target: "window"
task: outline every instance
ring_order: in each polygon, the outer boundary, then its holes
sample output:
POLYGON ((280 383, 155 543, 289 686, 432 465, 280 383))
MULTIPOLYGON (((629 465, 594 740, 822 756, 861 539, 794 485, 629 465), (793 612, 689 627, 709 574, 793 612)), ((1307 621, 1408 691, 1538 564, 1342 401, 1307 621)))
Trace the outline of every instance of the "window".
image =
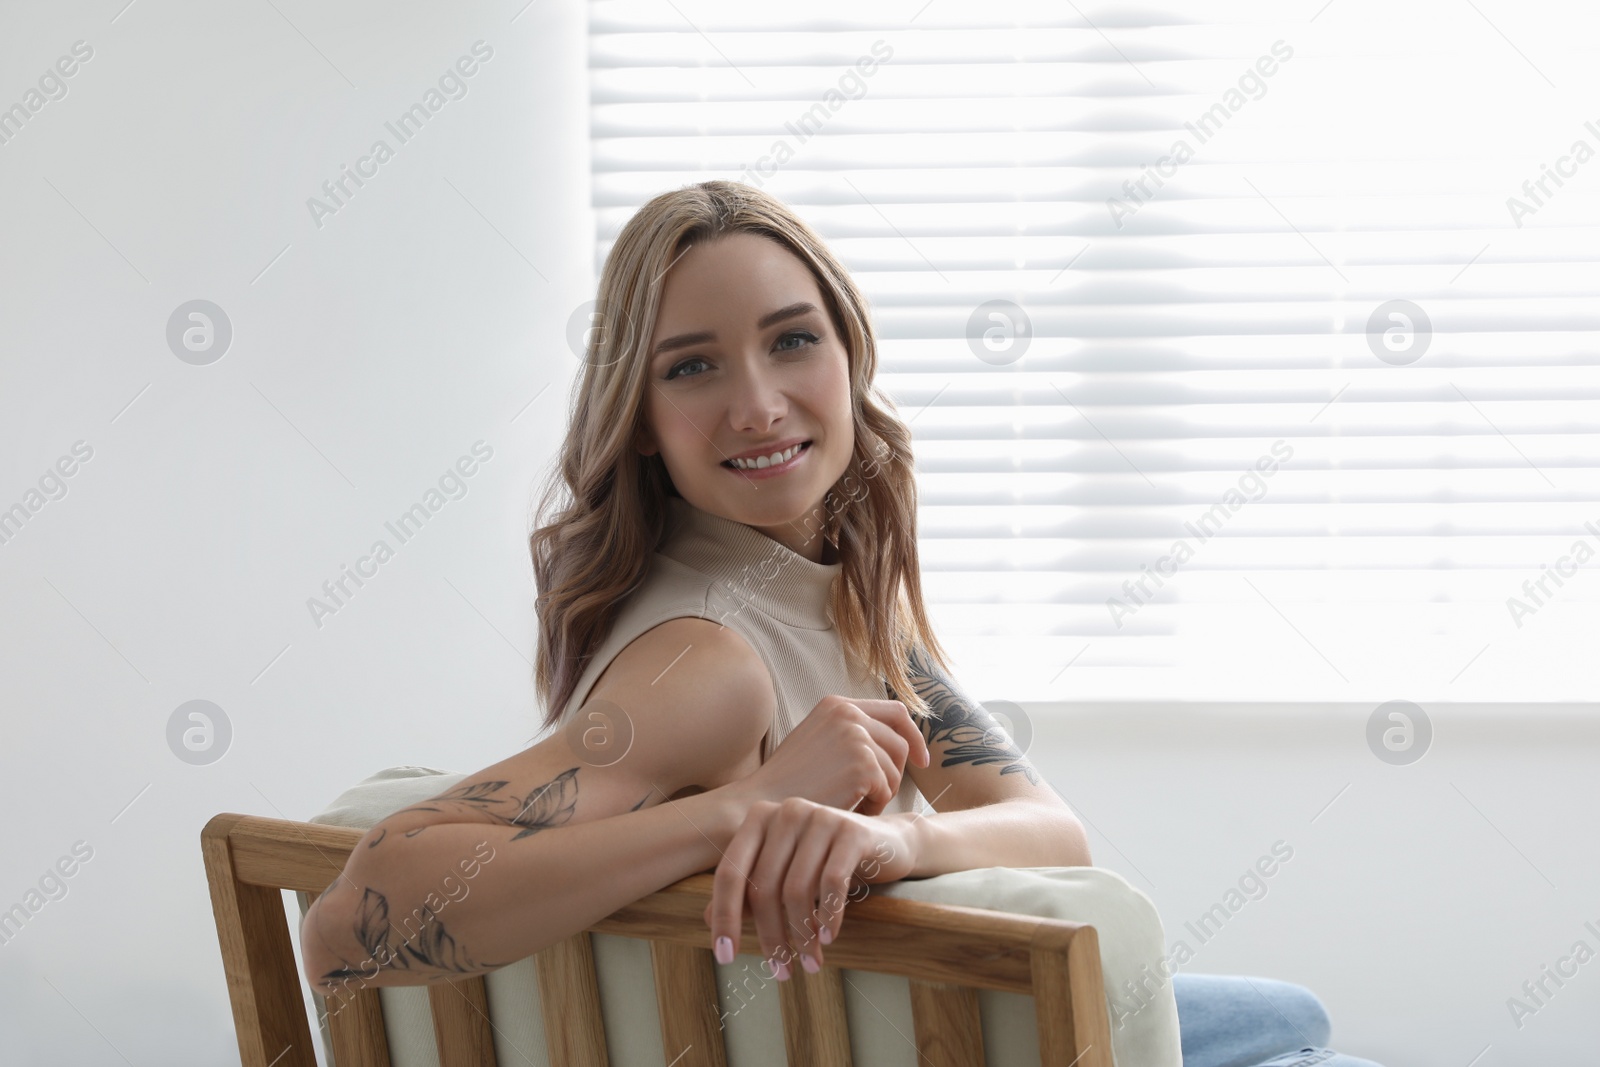
POLYGON ((1593 700, 1600 676, 1591 647, 1600 630, 1600 269, 1600 109, 1592 108, 1597 15, 1580 4, 1436 3, 964 3, 808 4, 801 8, 601 1, 591 6, 592 153, 598 266, 624 220, 655 192, 715 176, 758 184, 799 210, 837 250, 871 299, 882 348, 879 380, 916 433, 924 585, 939 629, 975 694, 1021 700, 1593 700))

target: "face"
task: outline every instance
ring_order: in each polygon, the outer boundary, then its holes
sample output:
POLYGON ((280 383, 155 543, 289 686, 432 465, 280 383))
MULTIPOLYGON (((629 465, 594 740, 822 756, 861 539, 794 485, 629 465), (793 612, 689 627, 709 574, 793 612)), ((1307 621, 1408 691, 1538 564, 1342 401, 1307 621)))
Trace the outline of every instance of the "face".
POLYGON ((677 491, 690 505, 751 526, 810 560, 822 561, 823 496, 845 474, 854 446, 847 352, 833 328, 819 286, 805 265, 784 247, 759 235, 737 233, 691 247, 674 262, 666 275, 659 315, 650 341, 648 382, 638 448, 645 456, 659 453, 677 491), (803 442, 797 455, 763 469, 735 469, 733 458, 767 456, 803 442))

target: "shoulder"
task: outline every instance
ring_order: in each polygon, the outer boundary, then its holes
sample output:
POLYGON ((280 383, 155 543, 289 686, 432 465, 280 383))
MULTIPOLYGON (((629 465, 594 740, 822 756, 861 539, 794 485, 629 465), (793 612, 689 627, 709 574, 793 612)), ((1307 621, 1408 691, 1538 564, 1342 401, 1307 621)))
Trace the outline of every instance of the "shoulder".
POLYGON ((709 608, 711 583, 708 578, 659 553, 654 553, 641 583, 614 607, 603 634, 587 653, 575 688, 560 710, 563 720, 585 701, 600 677, 623 650, 652 628, 679 617, 714 615, 709 608))
POLYGON ((765 662, 748 641, 735 630, 713 619, 692 615, 681 615, 655 623, 632 638, 615 654, 590 691, 593 696, 613 696, 646 688, 681 695, 699 693, 710 695, 729 691, 743 697, 769 696, 775 704, 774 684, 765 662))
POLYGON ((633 749, 649 755, 646 762, 664 761, 684 770, 695 782, 757 750, 777 713, 776 691, 768 667, 749 642, 731 628, 702 617, 680 616, 655 624, 629 641, 608 663, 577 714, 598 708, 629 732, 633 749))

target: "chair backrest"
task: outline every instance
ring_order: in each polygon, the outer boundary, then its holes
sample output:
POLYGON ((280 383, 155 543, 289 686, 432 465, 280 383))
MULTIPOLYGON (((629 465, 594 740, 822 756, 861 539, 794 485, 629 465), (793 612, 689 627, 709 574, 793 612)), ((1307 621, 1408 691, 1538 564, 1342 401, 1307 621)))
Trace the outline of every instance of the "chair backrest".
MULTIPOLYGON (((1097 932, 1088 924, 871 895, 850 905, 849 920, 827 952, 827 965, 815 976, 795 967, 792 979, 779 985, 785 1046, 789 1065, 850 1065, 851 1057, 840 968, 903 976, 909 981, 918 1061, 931 1067, 981 1067, 986 1060, 976 990, 987 989, 1033 996, 1042 1065, 1114 1067, 1097 932)), ((283 900, 284 889, 318 895, 339 876, 362 830, 223 812, 202 830, 202 847, 243 1067, 315 1067, 316 1059, 283 900)), ((609 1063, 590 933, 609 934, 648 941, 664 1048, 686 1050, 675 1065, 727 1063, 718 1023, 716 974, 703 920, 713 877, 699 873, 630 904, 586 930, 533 955, 550 1063, 602 1067, 609 1063)), ((485 980, 479 976, 427 986, 440 1067, 497 1064, 485 980)), ((378 988, 367 987, 328 1019, 337 1067, 389 1067, 390 1056, 378 988)), ((747 916, 743 938, 753 944, 757 934, 747 916)))

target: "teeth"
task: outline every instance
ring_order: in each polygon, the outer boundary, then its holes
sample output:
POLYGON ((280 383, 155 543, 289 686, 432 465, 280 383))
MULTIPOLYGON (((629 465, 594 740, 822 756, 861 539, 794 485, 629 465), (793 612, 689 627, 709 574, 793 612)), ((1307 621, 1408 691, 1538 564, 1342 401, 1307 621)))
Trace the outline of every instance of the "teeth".
POLYGON ((797 444, 786 451, 752 459, 735 459, 731 461, 738 469, 763 469, 776 464, 781 463, 793 457, 803 446, 797 444))

